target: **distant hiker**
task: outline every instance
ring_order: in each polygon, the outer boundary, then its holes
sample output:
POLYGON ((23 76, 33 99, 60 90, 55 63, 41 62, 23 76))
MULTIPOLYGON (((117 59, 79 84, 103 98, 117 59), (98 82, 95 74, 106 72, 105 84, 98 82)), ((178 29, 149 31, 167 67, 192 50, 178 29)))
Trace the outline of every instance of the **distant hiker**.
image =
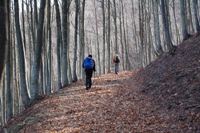
POLYGON ((118 74, 119 70, 119 65, 120 61, 118 55, 115 55, 113 59, 113 63, 115 64, 115 74, 118 74))
POLYGON ((86 90, 90 89, 92 84, 92 80, 91 80, 93 72, 94 71, 96 71, 95 66, 95 62, 92 58, 92 55, 90 54, 89 53, 88 57, 85 58, 83 62, 82 66, 85 70, 86 78, 85 86, 86 84, 86 90))

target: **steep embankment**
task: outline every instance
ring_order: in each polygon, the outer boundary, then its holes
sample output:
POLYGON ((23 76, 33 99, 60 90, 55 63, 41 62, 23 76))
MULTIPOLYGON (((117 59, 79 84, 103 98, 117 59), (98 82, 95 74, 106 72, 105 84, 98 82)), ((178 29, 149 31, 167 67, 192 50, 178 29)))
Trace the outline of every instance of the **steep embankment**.
POLYGON ((82 81, 80 81, 46 98, 25 111, 19 116, 13 119, 4 131, 15 133, 57 133, 80 132, 86 133, 89 132, 107 132, 111 133, 120 132, 143 133, 200 133, 200 37, 193 37, 179 45, 174 56, 167 54, 162 55, 159 59, 155 61, 145 68, 136 73, 137 72, 122 72, 117 75, 113 74, 109 74, 94 78, 93 86, 91 90, 86 91, 82 81))
POLYGON ((136 77, 138 87, 142 93, 151 98, 154 104, 158 106, 158 110, 163 110, 168 113, 171 118, 171 126, 176 129, 178 124, 182 127, 176 132, 187 132, 200 133, 200 36, 196 37, 193 37, 185 41, 179 45, 176 51, 174 56, 167 54, 164 55, 139 72, 136 77))

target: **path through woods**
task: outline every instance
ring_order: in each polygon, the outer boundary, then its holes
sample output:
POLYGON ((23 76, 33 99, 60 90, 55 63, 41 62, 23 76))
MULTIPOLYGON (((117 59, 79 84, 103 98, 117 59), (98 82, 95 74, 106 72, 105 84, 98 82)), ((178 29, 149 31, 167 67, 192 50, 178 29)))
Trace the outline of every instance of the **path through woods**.
POLYGON ((189 133, 194 131, 194 129, 190 128, 189 122, 186 122, 189 116, 182 116, 183 120, 166 110, 153 102, 153 98, 142 92, 138 86, 138 79, 133 77, 137 74, 133 72, 121 72, 119 75, 111 74, 104 75, 100 77, 95 77, 93 80, 94 83, 92 89, 86 91, 81 80, 68 87, 46 98, 33 106, 23 113, 21 117, 19 116, 12 121, 8 128, 7 132, 18 133, 80 133, 88 133, 92 132, 101 133, 113 133, 120 132, 129 133, 127 132, 136 133, 172 133, 186 131, 189 133))
MULTIPOLYGON (((162 110, 158 111, 149 98, 141 94, 135 85, 134 80, 130 78, 135 74, 132 72, 121 72, 119 75, 111 74, 101 76, 93 79, 94 84, 91 90, 86 91, 81 80, 68 88, 66 88, 55 94, 43 100, 29 109, 20 117, 11 124, 8 129, 9 132, 32 133, 57 133, 80 132, 141 132, 143 133, 160 132, 170 131, 170 118, 167 114, 162 112, 162 110)), ((173 125, 175 129, 179 125, 173 125)))

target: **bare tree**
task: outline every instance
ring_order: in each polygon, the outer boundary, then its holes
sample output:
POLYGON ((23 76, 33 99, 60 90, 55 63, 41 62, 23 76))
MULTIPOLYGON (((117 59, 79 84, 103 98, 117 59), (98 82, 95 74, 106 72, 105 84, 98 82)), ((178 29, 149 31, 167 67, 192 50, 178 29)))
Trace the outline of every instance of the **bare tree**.
POLYGON ((105 74, 105 67, 106 69, 105 61, 106 63, 105 58, 105 50, 106 52, 105 47, 105 36, 106 30, 105 32, 106 27, 105 18, 105 2, 106 1, 102 0, 102 6, 101 4, 102 8, 102 15, 103 21, 102 19, 103 23, 103 33, 102 31, 103 37, 103 74, 105 74))
POLYGON ((59 7, 58 0, 54 0, 55 7, 56 11, 56 17, 57 33, 57 75, 58 79, 57 84, 58 89, 61 89, 62 86, 61 81, 61 52, 62 40, 61 25, 60 11, 59 7))
POLYGON ((110 18, 111 14, 111 6, 110 8, 111 4, 110 0, 108 0, 108 7, 107 8, 108 12, 108 16, 107 20, 108 18, 107 27, 107 31, 108 29, 107 34, 107 56, 108 60, 107 61, 108 63, 107 70, 109 74, 111 71, 111 60, 110 55, 111 57, 110 53, 111 55, 110 51, 111 53, 111 43, 110 45, 111 41, 110 43, 111 31, 111 16, 110 18))
POLYGON ((6 0, 2 0, 0 3, 0 21, 1 19, 0 24, 0 43, 1 41, 0 50, 0 78, 1 80, 4 64, 5 50, 6 44, 6 33, 5 35, 6 31, 7 22, 6 19, 6 11, 7 7, 5 3, 8 1, 6 0))
POLYGON ((95 15, 95 19, 96 33, 96 37, 97 51, 98 67, 99 71, 98 69, 100 75, 101 73, 101 69, 100 56, 100 49, 99 36, 98 24, 98 20, 97 11, 96 0, 94 0, 94 6, 95 10, 94 8, 95 12, 94 10, 95 15))
POLYGON ((68 57, 69 38, 67 37, 69 37, 68 33, 69 35, 69 30, 68 26, 69 20, 69 12, 70 2, 72 1, 67 0, 63 0, 62 3, 62 37, 63 41, 62 45, 63 43, 62 50, 62 85, 63 87, 69 84, 68 73, 69 62, 68 57))
POLYGON ((167 14, 168 14, 166 10, 165 3, 167 2, 165 0, 161 0, 161 5, 160 5, 162 16, 162 20, 164 33, 166 45, 167 46, 169 51, 173 51, 174 47, 171 39, 169 27, 169 22, 167 18, 167 14))
POLYGON ((20 77, 20 92, 24 106, 25 106, 25 108, 30 104, 30 100, 28 94, 27 86, 26 82, 25 65, 24 51, 22 39, 20 26, 19 19, 19 7, 18 0, 14 0, 15 10, 15 23, 16 33, 17 43, 18 61, 20 77))
POLYGON ((157 56, 163 53, 163 50, 161 45, 160 32, 160 26, 159 19, 158 4, 158 0, 152 0, 153 8, 153 13, 154 27, 154 31, 155 43, 154 47, 155 53, 157 56))
POLYGON ((186 1, 184 0, 179 0, 180 2, 180 6, 181 20, 182 32, 183 40, 184 40, 188 39, 189 35, 187 28, 186 19, 186 9, 185 11, 186 7, 186 1))
POLYGON ((193 11, 193 15, 195 22, 195 28, 198 33, 200 33, 200 26, 198 18, 198 1, 196 0, 192 0, 193 9, 192 7, 193 11))
POLYGON ((37 28, 37 42, 35 47, 34 56, 31 68, 31 94, 32 98, 31 99, 33 100, 37 98, 38 98, 39 94, 39 84, 38 82, 40 69, 41 57, 43 41, 43 31, 44 17, 44 13, 46 2, 46 0, 41 0, 40 3, 39 16, 37 28))
POLYGON ((80 11, 79 13, 80 7, 80 0, 75 0, 76 9, 75 18, 75 25, 74 40, 74 53, 73 68, 73 82, 76 82, 78 80, 77 75, 76 68, 77 70, 77 54, 78 40, 78 29, 79 19, 79 15, 80 11))

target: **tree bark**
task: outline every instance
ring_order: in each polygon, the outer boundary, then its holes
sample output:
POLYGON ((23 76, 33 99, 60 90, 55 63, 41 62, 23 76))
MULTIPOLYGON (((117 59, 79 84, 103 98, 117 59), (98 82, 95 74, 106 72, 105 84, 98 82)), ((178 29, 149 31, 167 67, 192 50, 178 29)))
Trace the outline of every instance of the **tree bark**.
POLYGON ((20 89, 22 100, 23 103, 25 108, 29 107, 30 101, 28 94, 27 86, 26 81, 25 64, 24 50, 23 45, 22 39, 20 26, 19 19, 19 7, 18 0, 14 0, 15 14, 15 23, 16 33, 17 43, 18 61, 20 77, 20 89))
POLYGON ((107 70, 109 74, 111 71, 111 67, 110 69, 111 65, 111 60, 110 55, 111 57, 110 52, 111 51, 110 44, 110 38, 111 34, 110 36, 111 32, 110 33, 111 29, 111 24, 110 15, 111 17, 110 12, 111 14, 110 7, 111 5, 110 0, 108 0, 108 10, 107 8, 108 12, 108 20, 107 29, 108 29, 107 33, 108 31, 107 36, 107 55, 108 61, 107 59, 108 63, 107 70))
POLYGON ((68 62, 69 64, 68 59, 68 47, 69 43, 68 45, 69 40, 68 36, 69 32, 68 30, 69 16, 69 9, 70 5, 69 0, 63 0, 62 3, 62 37, 63 41, 62 60, 62 86, 64 87, 68 85, 69 84, 68 75, 68 62))
POLYGON ((60 57, 61 53, 62 37, 61 28, 61 24, 60 11, 58 3, 58 0, 54 0, 54 2, 56 10, 56 17, 57 33, 57 75, 58 79, 57 84, 58 89, 61 89, 62 88, 61 79, 61 55, 60 57))
POLYGON ((7 0, 7 4, 6 5, 7 9, 7 13, 6 18, 8 26, 6 28, 8 32, 6 32, 7 39, 6 54, 6 65, 5 70, 6 82, 5 87, 6 85, 6 119, 7 119, 6 121, 10 119, 13 115, 13 99, 11 86, 12 82, 11 84, 12 71, 10 70, 12 70, 11 66, 12 68, 11 61, 11 39, 10 34, 11 36, 10 31, 10 0, 7 0))
POLYGON ((161 0, 161 6, 160 4, 161 7, 162 21, 164 29, 164 33, 166 45, 167 46, 169 51, 171 51, 173 48, 174 50, 174 48, 171 38, 169 28, 169 23, 167 17, 166 19, 167 15, 167 14, 165 6, 165 0, 161 0))
POLYGON ((48 47, 47 50, 47 84, 46 93, 48 96, 51 92, 51 88, 52 72, 52 64, 51 62, 52 58, 51 60, 52 53, 52 49, 51 51, 52 46, 51 35, 51 0, 47 0, 47 32, 48 30, 47 34, 46 32, 48 41, 47 44, 48 44, 47 47, 48 47))
POLYGON ((198 4, 197 0, 192 0, 193 5, 192 3, 193 7, 192 10, 193 8, 193 16, 195 20, 195 28, 198 34, 199 32, 200 34, 200 26, 198 18, 198 4))
POLYGON ((77 75, 76 68, 77 70, 77 54, 78 40, 78 31, 79 17, 80 2, 80 0, 75 0, 76 9, 75 14, 75 25, 74 40, 74 53, 73 68, 73 82, 76 82, 78 80, 77 75))
POLYGON ((106 66, 105 61, 106 63, 105 58, 105 50, 106 52, 105 47, 105 32, 106 34, 105 29, 106 28, 105 25, 106 25, 105 22, 105 2, 106 1, 102 0, 102 6, 101 4, 102 8, 102 12, 103 24, 103 33, 102 31, 103 35, 103 74, 105 74, 106 69, 105 71, 106 68, 106 66))
POLYGON ((6 33, 5 35, 6 31, 6 25, 7 27, 6 18, 6 1, 8 0, 1 0, 0 3, 0 21, 1 19, 0 24, 0 43, 1 41, 0 50, 0 78, 1 80, 4 64, 4 59, 5 61, 4 57, 5 55, 6 39, 6 33))
POLYGON ((179 0, 180 4, 180 8, 181 20, 182 34, 183 40, 189 39, 188 38, 189 36, 187 28, 186 18, 186 14, 185 10, 186 8, 186 4, 185 0, 179 0))
POLYGON ((34 56, 31 68, 31 97, 32 95, 31 100, 37 99, 39 96, 39 81, 38 83, 39 75, 41 59, 42 48, 43 44, 42 45, 43 35, 43 31, 44 17, 44 13, 46 2, 46 0, 41 0, 39 12, 39 16, 37 28, 37 42, 35 48, 34 56))
POLYGON ((155 54, 158 56, 163 53, 163 50, 161 45, 160 32, 160 26, 159 19, 158 4, 158 0, 152 0, 153 8, 153 14, 154 28, 155 45, 153 45, 154 47, 155 54))
POLYGON ((80 23, 79 28, 80 26, 79 30, 80 42, 80 65, 79 63, 80 69, 80 74, 83 79, 84 72, 82 68, 82 63, 84 59, 85 53, 85 27, 84 29, 85 25, 84 27, 85 23, 85 0, 83 0, 82 3, 82 7, 80 13, 80 23))
POLYGON ((99 36, 98 23, 97 11, 96 7, 97 9, 96 4, 96 0, 94 0, 95 15, 95 19, 96 33, 96 37, 97 41, 96 39, 97 47, 97 52, 98 66, 98 73, 101 74, 101 69, 100 56, 100 49, 99 36))
POLYGON ((119 53, 118 46, 118 38, 117 40, 118 37, 117 32, 118 34, 117 25, 117 17, 116 4, 116 0, 113 0, 114 16, 113 15, 114 20, 115 34, 115 54, 118 54, 119 53))

